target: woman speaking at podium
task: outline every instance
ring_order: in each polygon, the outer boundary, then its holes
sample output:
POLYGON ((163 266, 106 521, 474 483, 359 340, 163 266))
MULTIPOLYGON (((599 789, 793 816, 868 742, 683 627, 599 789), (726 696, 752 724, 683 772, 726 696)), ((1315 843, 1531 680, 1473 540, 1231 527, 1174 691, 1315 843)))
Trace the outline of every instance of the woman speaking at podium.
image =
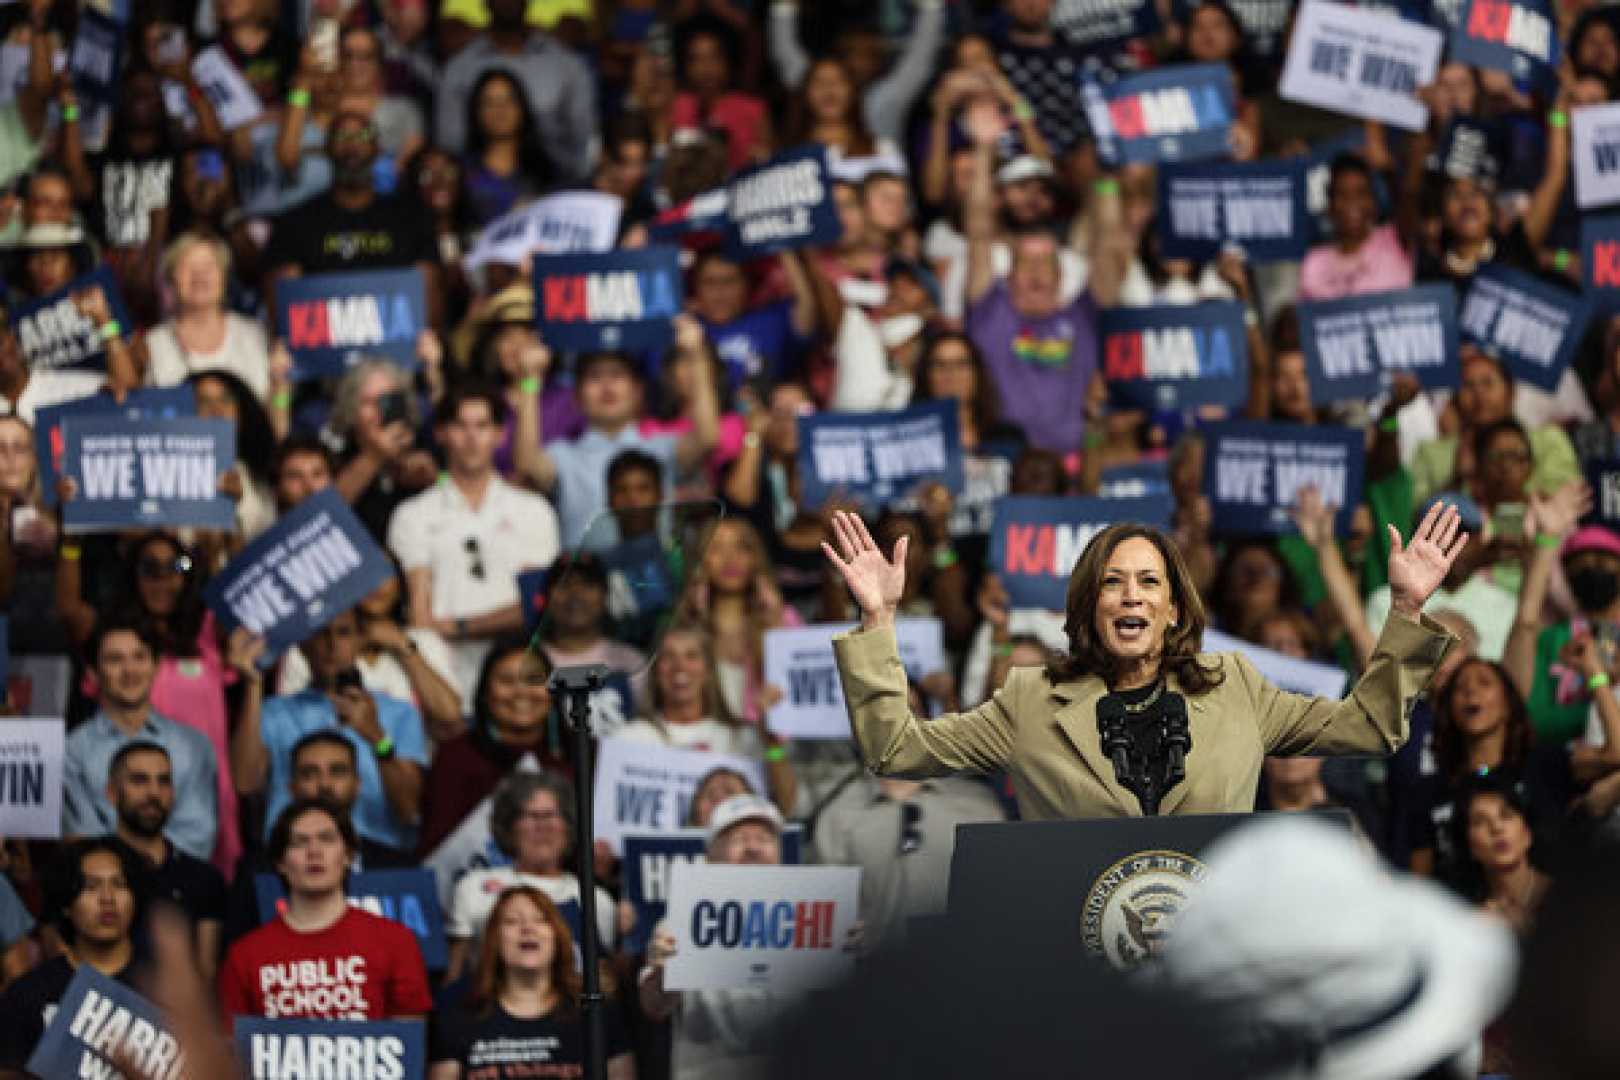
POLYGON ((1466 543, 1455 508, 1435 506, 1405 547, 1393 527, 1389 572, 1393 609, 1364 673, 1342 701, 1301 696, 1275 688, 1240 654, 1200 654, 1206 613, 1174 541, 1153 526, 1113 524, 1091 541, 1072 571, 1066 599, 1068 655, 1045 669, 1014 668, 1002 689, 975 710, 928 720, 911 714, 893 626, 906 566, 905 537, 887 559, 857 514, 836 513, 833 524, 837 546, 822 544, 861 607, 861 626, 834 639, 836 656, 854 734, 867 767, 877 774, 914 778, 1007 770, 1025 820, 1251 811, 1265 755, 1391 754, 1407 740, 1407 710, 1455 639, 1420 611, 1466 543))

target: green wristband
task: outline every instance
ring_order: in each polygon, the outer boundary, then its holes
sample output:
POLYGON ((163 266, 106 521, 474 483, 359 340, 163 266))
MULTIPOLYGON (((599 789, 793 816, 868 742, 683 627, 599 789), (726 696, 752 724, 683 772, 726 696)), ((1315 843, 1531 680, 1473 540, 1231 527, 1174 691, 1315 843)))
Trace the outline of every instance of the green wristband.
POLYGON ((295 88, 288 93, 287 102, 291 107, 308 109, 311 102, 311 94, 309 90, 301 88, 295 88))
POLYGON ((1547 116, 1547 120, 1550 127, 1560 129, 1569 127, 1569 119, 1568 114, 1560 110, 1555 109, 1548 112, 1547 116))
POLYGON ((1551 549, 1555 549, 1561 546, 1562 540, 1557 536, 1539 532, 1535 537, 1535 544, 1539 547, 1551 549))
POLYGON ((390 735, 385 735, 373 745, 374 755, 380 760, 386 761, 394 756, 395 748, 394 742, 390 735))
POLYGON ((1095 181, 1093 185, 1094 192, 1099 195, 1117 195, 1119 191, 1119 181, 1112 177, 1104 177, 1095 181))
POLYGON ((774 763, 779 763, 787 760, 788 754, 786 748, 779 745, 767 747, 764 753, 764 758, 767 762, 774 763))
POLYGON ((1596 690, 1611 686, 1611 679, 1608 673, 1600 671, 1590 677, 1587 681, 1587 686, 1589 690, 1596 690))
POLYGON ((1380 431, 1391 434, 1399 434, 1399 422, 1397 417, 1391 416, 1380 420, 1378 426, 1380 431))
POLYGON ((281 410, 285 410, 289 408, 291 404, 292 398, 291 392, 287 390, 282 390, 275 393, 272 397, 271 402, 274 408, 281 410))
POLYGON ((76 103, 64 105, 61 110, 61 117, 64 123, 75 123, 79 121, 81 114, 80 108, 76 103))
POLYGON ((1553 264, 1555 268, 1560 271, 1567 269, 1572 257, 1572 253, 1567 249, 1559 249, 1555 251, 1553 258, 1553 264))
POLYGON ((99 337, 106 343, 122 337, 122 327, 118 320, 111 319, 99 328, 99 337))
POLYGON ((540 380, 538 376, 531 375, 520 380, 518 387, 521 393, 528 394, 537 394, 540 390, 540 380))

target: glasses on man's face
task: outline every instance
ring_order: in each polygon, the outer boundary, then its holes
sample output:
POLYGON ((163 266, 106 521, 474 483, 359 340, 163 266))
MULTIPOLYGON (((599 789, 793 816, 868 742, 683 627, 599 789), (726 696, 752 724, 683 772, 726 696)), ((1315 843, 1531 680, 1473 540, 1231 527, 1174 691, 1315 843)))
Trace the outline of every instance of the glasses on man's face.
POLYGON ((900 855, 909 855, 917 852, 922 846, 923 838, 920 828, 922 811, 920 806, 909 802, 902 805, 901 828, 898 850, 900 855))
POLYGON ((183 576, 191 572, 193 565, 191 558, 185 554, 172 559, 164 559, 150 556, 141 558, 137 563, 137 572, 140 577, 147 579, 161 579, 172 576, 183 576))
POLYGON ((467 537, 464 543, 464 549, 469 559, 469 573, 475 580, 483 581, 486 575, 486 571, 479 542, 476 537, 467 537))

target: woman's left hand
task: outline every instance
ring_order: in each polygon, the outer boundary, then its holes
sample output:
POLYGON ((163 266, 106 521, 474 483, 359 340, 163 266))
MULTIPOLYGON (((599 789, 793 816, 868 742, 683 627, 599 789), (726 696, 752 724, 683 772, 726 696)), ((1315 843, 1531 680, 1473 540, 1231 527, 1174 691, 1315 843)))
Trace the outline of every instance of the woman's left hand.
POLYGON ((1454 506, 1436 503, 1429 511, 1414 533, 1410 542, 1403 546, 1399 531, 1394 525, 1388 525, 1391 541, 1388 574, 1392 596, 1392 608, 1415 621, 1428 597, 1438 588, 1467 543, 1468 533, 1460 531, 1460 515, 1454 506))

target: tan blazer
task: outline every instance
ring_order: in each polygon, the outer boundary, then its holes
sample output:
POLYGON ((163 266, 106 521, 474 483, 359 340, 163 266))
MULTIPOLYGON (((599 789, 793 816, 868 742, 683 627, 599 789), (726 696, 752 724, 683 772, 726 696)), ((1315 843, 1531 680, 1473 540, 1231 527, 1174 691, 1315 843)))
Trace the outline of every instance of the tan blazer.
MULTIPOLYGON (((1101 748, 1095 708, 1107 689, 1096 675, 1051 686, 1040 668, 1013 668, 1004 687, 978 709, 929 720, 910 715, 905 680, 892 629, 849 631, 833 640, 854 736, 866 764, 875 774, 917 778, 1005 769, 1010 774, 1023 816, 1032 820, 1141 815, 1138 799, 1118 784, 1111 762, 1101 748)), ((1161 814, 1251 812, 1265 755, 1391 754, 1408 738, 1407 710, 1456 638, 1426 616, 1418 623, 1392 612, 1365 672, 1343 701, 1307 697, 1277 689, 1240 654, 1204 654, 1199 659, 1224 669, 1224 681, 1204 694, 1186 696, 1192 741, 1184 781, 1169 791, 1161 802, 1161 814)), ((1168 688, 1181 689, 1172 675, 1168 688)))

